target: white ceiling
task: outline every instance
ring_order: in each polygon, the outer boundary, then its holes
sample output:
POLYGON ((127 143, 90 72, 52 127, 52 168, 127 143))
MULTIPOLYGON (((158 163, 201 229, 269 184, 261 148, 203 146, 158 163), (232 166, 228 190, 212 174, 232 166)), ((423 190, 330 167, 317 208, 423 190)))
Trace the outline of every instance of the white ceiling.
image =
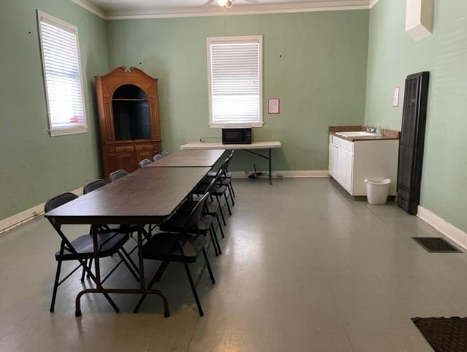
POLYGON ((216 0, 71 0, 104 18, 113 19, 159 17, 174 17, 234 14, 270 13, 293 12, 317 11, 330 10, 338 10, 342 9, 346 10, 368 8, 379 0, 234 0, 233 8, 227 9, 221 8, 216 2, 216 0))

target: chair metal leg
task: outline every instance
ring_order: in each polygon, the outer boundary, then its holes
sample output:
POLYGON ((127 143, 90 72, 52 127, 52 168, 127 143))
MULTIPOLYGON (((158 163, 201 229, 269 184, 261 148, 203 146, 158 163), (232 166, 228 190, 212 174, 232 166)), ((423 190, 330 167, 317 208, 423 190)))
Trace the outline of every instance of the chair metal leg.
POLYGON ((127 260, 136 272, 137 273, 139 273, 139 269, 137 265, 135 264, 130 255, 123 246, 121 249, 122 254, 123 253, 127 260))
POLYGON ((228 199, 227 195, 228 194, 224 193, 224 196, 227 208, 228 208, 229 215, 232 216, 232 214, 228 199))
POLYGON ((212 284, 215 284, 215 279, 213 275, 212 271, 205 248, 202 249, 202 250, 205 261, 210 277, 212 284))
POLYGON ((236 199, 236 195, 233 187, 232 182, 230 182, 230 187, 233 195, 236 199))
POLYGON ((217 233, 216 232, 213 224, 212 223, 209 229, 209 230, 211 237, 211 239, 214 243, 214 248, 216 249, 217 246, 216 255, 221 255, 222 253, 222 251, 217 237, 217 233))
POLYGON ((53 314, 54 310, 55 302, 57 293, 59 281, 61 268, 62 262, 60 259, 57 264, 56 273, 53 290, 52 299, 50 308, 50 312, 52 312, 53 314))
MULTIPOLYGON (((147 296, 147 294, 143 294, 135 307, 133 311, 136 314, 147 296)), ((147 288, 147 290, 151 290, 152 287, 157 280, 158 282, 158 275, 160 268, 159 266, 159 269, 151 280, 147 288)), ((162 262, 161 267, 163 264, 162 262)))
POLYGON ((204 312, 203 312, 202 308, 194 282, 184 253, 181 243, 178 240, 178 244, 180 255, 182 256, 183 262, 184 267, 191 287, 194 296, 199 312, 199 316, 204 316, 204 312))
POLYGON ((169 265, 170 263, 170 261, 166 260, 162 262, 157 271, 155 276, 156 280, 156 282, 159 282, 162 276, 169 265))
MULTIPOLYGON (((86 271, 84 267, 83 266, 81 278, 81 282, 84 282, 85 274, 86 276, 86 271)), ((85 260, 85 264, 87 265, 89 264, 87 264, 88 260, 85 260)))
POLYGON ((221 232, 222 238, 225 238, 225 235, 223 230, 222 225, 220 221, 218 213, 215 214, 218 225, 219 228, 221 232))
POLYGON ((134 270, 132 267, 127 261, 128 260, 124 258, 126 257, 119 251, 117 253, 123 263, 128 269, 133 276, 138 283, 139 281, 139 277, 137 272, 136 274, 134 270))
POLYGON ((228 191, 229 191, 230 199, 232 203, 232 206, 235 206, 234 198, 231 190, 230 187, 227 187, 228 191))
POLYGON ((221 213, 222 219, 223 217, 224 226, 226 226, 225 215, 224 217, 222 202, 221 204, 220 198, 217 194, 216 197, 216 199, 219 206, 219 208, 221 213))
MULTIPOLYGON (((92 267, 93 259, 92 257, 90 260, 89 258, 89 265, 88 263, 89 271, 92 271, 92 267)), ((88 272, 86 277, 89 279, 90 277, 90 273, 88 272)))

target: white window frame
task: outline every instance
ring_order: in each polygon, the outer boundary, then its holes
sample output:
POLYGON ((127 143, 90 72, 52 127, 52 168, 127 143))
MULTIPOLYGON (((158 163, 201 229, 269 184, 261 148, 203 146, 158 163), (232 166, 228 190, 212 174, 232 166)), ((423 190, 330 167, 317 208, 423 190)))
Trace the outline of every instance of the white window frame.
POLYGON ((206 41, 207 45, 207 66, 208 86, 209 108, 209 126, 212 128, 242 128, 263 127, 264 123, 263 114, 263 35, 255 35, 253 36, 236 36, 214 37, 208 37, 206 41), (256 40, 259 44, 259 122, 239 123, 214 123, 212 113, 212 81, 211 58, 210 44, 214 43, 250 42, 256 40))
POLYGON ((56 136, 85 133, 88 131, 87 118, 84 90, 80 51, 78 28, 64 21, 38 10, 37 9, 38 28, 40 43, 40 47, 42 66, 44 84, 46 96, 46 101, 48 121, 49 127, 48 131, 51 137, 56 136), (80 84, 82 98, 83 120, 83 124, 67 128, 53 128, 50 111, 46 73, 43 49, 43 42, 41 25, 41 21, 47 22, 66 31, 73 33, 76 38, 76 44, 78 61, 78 65, 80 84))

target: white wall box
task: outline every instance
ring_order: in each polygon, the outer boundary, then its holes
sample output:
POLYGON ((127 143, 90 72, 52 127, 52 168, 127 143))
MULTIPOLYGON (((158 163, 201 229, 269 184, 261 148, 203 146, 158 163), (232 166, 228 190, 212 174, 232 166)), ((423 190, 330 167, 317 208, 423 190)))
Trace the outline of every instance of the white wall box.
POLYGON ((406 33, 410 35, 416 42, 432 34, 433 27, 434 4, 433 0, 407 0, 406 9, 406 33))
POLYGON ((377 140, 349 141, 330 134, 329 153, 329 171, 331 176, 352 196, 366 196, 366 190, 365 179, 382 179, 387 178, 391 179, 391 183, 389 191, 389 196, 395 196, 396 194, 398 159, 399 140, 377 140))

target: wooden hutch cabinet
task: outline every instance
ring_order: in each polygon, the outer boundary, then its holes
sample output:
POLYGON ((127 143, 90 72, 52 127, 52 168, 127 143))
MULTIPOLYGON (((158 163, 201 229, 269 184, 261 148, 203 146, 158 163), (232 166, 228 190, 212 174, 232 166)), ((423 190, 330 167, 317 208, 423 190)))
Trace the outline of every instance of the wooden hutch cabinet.
POLYGON ((124 67, 117 67, 106 75, 95 77, 99 117, 102 156, 104 167, 104 175, 107 180, 109 174, 115 170, 122 169, 131 172, 138 169, 138 163, 145 158, 150 159, 161 151, 161 140, 157 85, 157 80, 149 76, 139 69, 132 67, 128 70, 124 67))

